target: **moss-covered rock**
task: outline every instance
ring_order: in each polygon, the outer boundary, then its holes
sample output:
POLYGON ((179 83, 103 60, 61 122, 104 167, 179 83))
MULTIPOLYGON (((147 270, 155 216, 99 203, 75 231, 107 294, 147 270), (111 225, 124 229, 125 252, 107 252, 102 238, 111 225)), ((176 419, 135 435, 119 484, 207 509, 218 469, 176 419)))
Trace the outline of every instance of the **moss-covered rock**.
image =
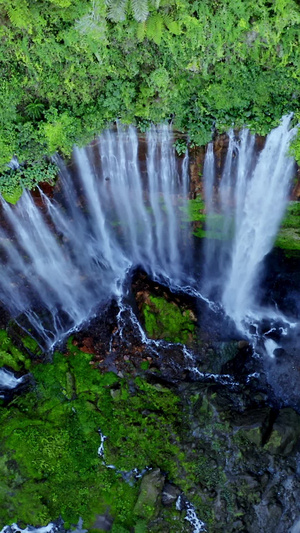
POLYGON ((287 255, 293 251, 300 251, 300 202, 291 202, 288 207, 286 214, 283 220, 276 240, 275 245, 276 246, 283 249, 287 252, 287 255))
POLYGON ((159 514, 160 502, 162 495, 162 491, 165 477, 164 476, 159 469, 156 469, 144 475, 141 483, 139 495, 136 503, 134 508, 134 512, 138 517, 144 518, 148 520, 155 517, 159 514))
MULTIPOLYGON (((158 466, 174 475, 179 451, 176 427, 178 412, 178 397, 165 387, 152 385, 139 377, 129 385, 128 379, 121 379, 112 373, 101 374, 91 360, 91 355, 81 352, 69 342, 69 352, 65 354, 55 352, 52 363, 32 363, 32 371, 35 381, 34 387, 24 395, 16 399, 5 409, 0 409, 0 416, 2 460, 0 464, 0 525, 19 521, 40 526, 61 516, 65 522, 65 527, 82 517, 87 528, 95 522, 95 516, 105 511, 109 506, 118 528, 131 528, 137 519, 132 514, 138 495, 138 483, 128 485, 119 472, 158 466), (105 462, 96 454, 100 444, 99 429, 107 436, 105 443, 105 462), (115 469, 106 468, 106 464, 113 464, 115 469)), ((153 502, 147 503, 144 496, 145 505, 150 508, 153 502)))
POLYGON ((269 439, 265 446, 266 450, 273 454, 289 455, 295 448, 300 438, 300 415, 290 408, 286 408, 281 410, 273 426, 271 434, 269 439))
POLYGON ((192 341, 195 328, 195 317, 190 309, 180 309, 180 307, 173 302, 169 302, 163 298, 150 295, 143 308, 145 325, 145 329, 150 337, 178 343, 186 344, 192 341))
POLYGON ((0 367, 7 366, 15 371, 19 371, 25 369, 29 369, 31 364, 30 359, 16 347, 10 338, 5 330, 0 330, 0 367))

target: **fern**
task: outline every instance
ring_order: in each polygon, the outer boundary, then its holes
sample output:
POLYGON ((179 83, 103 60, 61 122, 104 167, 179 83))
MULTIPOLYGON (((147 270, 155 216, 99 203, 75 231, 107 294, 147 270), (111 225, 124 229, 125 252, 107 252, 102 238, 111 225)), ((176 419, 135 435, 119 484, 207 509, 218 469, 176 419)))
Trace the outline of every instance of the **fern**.
POLYGON ((145 22, 149 14, 148 0, 131 0, 131 4, 134 17, 136 21, 141 22, 145 22))
POLYGON ((137 28, 137 37, 138 41, 142 42, 144 38, 146 33, 146 26, 145 22, 140 22, 142 23, 138 23, 137 28))
POLYGON ((14 26, 18 27, 19 28, 28 28, 30 25, 30 16, 27 7, 21 4, 21 5, 16 7, 12 7, 12 6, 8 8, 8 13, 10 20, 14 26))
POLYGON ((158 45, 160 44, 162 36, 163 24, 163 18, 161 14, 160 13, 156 13, 156 14, 151 15, 147 21, 146 28, 146 33, 148 38, 152 40, 158 45))
POLYGON ((175 35, 179 35, 181 32, 180 26, 178 21, 176 21, 169 15, 164 15, 164 23, 168 30, 175 35))
POLYGON ((114 22, 124 21, 126 17, 126 14, 127 0, 107 0, 108 14, 108 18, 114 22))
POLYGON ((26 113, 28 116, 29 117, 33 119, 37 119, 41 117, 43 113, 44 109, 44 105, 43 104, 36 101, 31 103, 26 106, 26 113))
POLYGON ((104 38, 106 29, 106 23, 104 15, 99 8, 99 2, 93 1, 91 10, 82 17, 75 22, 75 27, 81 34, 86 35, 96 35, 104 38))

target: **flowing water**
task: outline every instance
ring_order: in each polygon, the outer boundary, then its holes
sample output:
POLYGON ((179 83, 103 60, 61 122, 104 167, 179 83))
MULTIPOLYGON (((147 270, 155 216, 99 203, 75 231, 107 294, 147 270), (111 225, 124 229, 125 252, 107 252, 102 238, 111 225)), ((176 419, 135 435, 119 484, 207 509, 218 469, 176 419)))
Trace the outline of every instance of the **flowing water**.
POLYGON ((132 127, 106 131, 99 138, 94 147, 74 148, 74 162, 71 171, 59 158, 60 174, 60 193, 56 199, 50 199, 41 192, 44 210, 37 207, 32 196, 26 191, 16 206, 11 206, 2 200, 2 207, 7 227, 0 232, 0 252, 2 259, 0 270, 0 299, 23 328, 37 333, 43 344, 49 348, 71 331, 91 317, 99 305, 113 296, 119 297, 122 293, 124 280, 131 267, 140 266, 154 277, 170 279, 175 283, 180 283, 183 277, 188 233, 181 220, 179 207, 183 207, 186 201, 188 186, 188 164, 187 155, 179 165, 174 154, 172 131, 169 126, 152 127, 147 134, 146 143, 147 149, 146 160, 142 169, 139 160, 139 146, 136 128, 132 127))
POLYGON ((4 368, 0 368, 0 391, 8 389, 13 389, 17 387, 22 382, 24 378, 23 377, 17 378, 13 373, 8 370, 4 368))
MULTIPOLYGON (((60 176, 58 191, 52 200, 40 191, 44 208, 37 207, 35 200, 26 190, 15 207, 2 200, 2 209, 6 222, 0 233, 0 300, 25 330, 39 338, 42 345, 48 349, 95 314, 100 306, 114 297, 121 303, 124 292, 124 282, 132 268, 141 267, 154 279, 167 283, 174 292, 183 292, 201 299, 216 313, 222 308, 242 332, 267 315, 272 319, 277 317, 276 312, 258 308, 257 288, 263 259, 271 249, 288 200, 289 187, 294 170, 293 159, 287 155, 288 147, 297 130, 290 127, 291 117, 284 117, 280 126, 270 133, 260 154, 255 147, 255 137, 245 129, 238 134, 229 131, 228 147, 220 181, 212 142, 208 145, 204 168, 208 239, 205 243, 204 296, 198 289, 197 265, 191 266, 193 254, 188 228, 181 215, 186 205, 189 186, 187 154, 179 163, 174 154, 172 130, 169 126, 151 127, 144 141, 139 142, 136 129, 132 127, 105 131, 91 147, 74 149, 73 164, 69 167, 59 158, 60 176), (140 157, 143 149, 146 157, 140 157)), ((268 353, 276 349, 269 341, 265 346, 268 353)))
POLYGON ((270 252, 277 234, 281 220, 287 205, 290 185, 295 169, 293 158, 288 155, 289 145, 296 132, 296 128, 290 128, 291 116, 283 118, 281 125, 268 135, 264 148, 258 154, 255 150, 255 137, 246 130, 242 130, 238 136, 232 130, 229 134, 229 143, 227 153, 219 185, 216 181, 215 164, 211 144, 208 148, 204 168, 206 201, 208 215, 207 230, 215 234, 211 240, 207 240, 206 267, 206 282, 209 298, 213 292, 220 300, 225 311, 234 321, 240 330, 244 331, 245 321, 271 313, 267 310, 261 310, 257 304, 259 279, 264 258, 270 252))

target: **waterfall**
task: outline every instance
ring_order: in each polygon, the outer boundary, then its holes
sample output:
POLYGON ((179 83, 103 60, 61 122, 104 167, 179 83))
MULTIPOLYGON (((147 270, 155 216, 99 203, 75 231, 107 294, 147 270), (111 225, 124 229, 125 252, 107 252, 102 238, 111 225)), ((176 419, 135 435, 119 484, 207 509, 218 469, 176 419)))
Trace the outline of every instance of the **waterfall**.
POLYGON ((205 188, 208 216, 208 230, 216 212, 221 222, 219 241, 213 240, 207 243, 207 271, 212 273, 212 260, 219 262, 210 280, 206 280, 209 287, 217 286, 220 299, 226 312, 242 330, 242 321, 255 310, 257 294, 256 290, 263 260, 272 248, 282 218, 287 205, 290 185, 295 169, 293 160, 288 154, 289 145, 296 132, 296 128, 290 128, 291 116, 283 117, 281 124, 268 135, 263 149, 257 154, 255 148, 255 137, 243 129, 237 137, 232 130, 229 134, 229 143, 218 191, 218 202, 212 200, 212 185, 216 180, 214 176, 214 163, 212 159, 212 147, 208 147, 204 168, 205 188))
MULTIPOLYGON (((4 368, 0 368, 0 391, 2 391, 8 389, 13 389, 17 387, 23 380, 23 377, 17 378, 12 372, 7 370, 4 368)), ((1 398, 1 393, 0 396, 1 398)))
POLYGON ((183 206, 188 188, 188 167, 187 154, 180 164, 175 157, 171 127, 164 125, 157 128, 152 126, 146 136, 146 158, 139 158, 139 150, 144 149, 139 143, 136 128, 131 127, 105 131, 91 147, 74 149, 73 164, 69 168, 59 157, 60 179, 55 196, 52 200, 40 191, 44 208, 38 208, 32 195, 25 191, 15 207, 2 200, 2 209, 5 221, 0 233, 0 300, 22 326, 32 334, 36 332, 44 345, 49 348, 71 331, 90 318, 98 307, 112 297, 120 295, 127 273, 132 267, 139 266, 154 276, 169 278, 178 282, 183 275, 181 256, 188 233, 181 220, 179 207, 183 206))

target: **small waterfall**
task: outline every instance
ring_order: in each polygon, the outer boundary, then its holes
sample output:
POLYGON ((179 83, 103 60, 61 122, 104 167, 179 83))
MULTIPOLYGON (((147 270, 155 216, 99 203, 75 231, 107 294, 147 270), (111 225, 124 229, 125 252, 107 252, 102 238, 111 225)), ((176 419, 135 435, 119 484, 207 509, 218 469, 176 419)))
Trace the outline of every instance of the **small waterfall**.
POLYGON ((2 391, 8 389, 13 389, 15 388, 23 381, 23 377, 17 378, 12 372, 7 370, 4 368, 0 368, 0 391, 2 391))
POLYGON ((219 237, 220 241, 213 240, 207 243, 207 263, 211 278, 207 280, 209 291, 211 286, 218 287, 218 295, 226 312, 235 322, 241 330, 243 318, 255 311, 257 294, 256 289, 263 260, 271 250, 288 201, 289 188, 294 171, 294 163, 292 158, 288 156, 289 145, 296 132, 296 128, 290 129, 291 115, 283 118, 281 125, 272 131, 268 136, 264 147, 258 156, 255 151, 255 137, 246 130, 241 131, 237 138, 231 130, 229 134, 229 143, 218 191, 219 195, 218 202, 212 200, 212 185, 216 180, 212 175, 214 171, 214 163, 212 159, 212 147, 208 147, 204 168, 205 183, 208 217, 208 230, 212 219, 217 215, 222 223, 219 237), (215 261, 215 275, 211 275, 213 261, 215 261))
POLYGON ((178 284, 183 275, 181 255, 187 243, 187 228, 182 225, 179 208, 185 204, 188 187, 188 164, 187 155, 180 164, 175 157, 171 127, 164 125, 157 128, 151 127, 146 137, 146 158, 139 158, 140 148, 136 129, 132 127, 105 131, 93 146, 74 149, 73 164, 70 170, 59 157, 60 180, 55 199, 50 199, 39 191, 45 208, 39 209, 30 193, 24 192, 17 206, 11 206, 2 199, 2 210, 5 218, 4 227, 0 231, 0 299, 24 329, 33 334, 37 332, 44 345, 50 348, 65 335, 91 317, 99 305, 122 293, 124 279, 131 267, 140 266, 153 276, 169 278, 178 284))

